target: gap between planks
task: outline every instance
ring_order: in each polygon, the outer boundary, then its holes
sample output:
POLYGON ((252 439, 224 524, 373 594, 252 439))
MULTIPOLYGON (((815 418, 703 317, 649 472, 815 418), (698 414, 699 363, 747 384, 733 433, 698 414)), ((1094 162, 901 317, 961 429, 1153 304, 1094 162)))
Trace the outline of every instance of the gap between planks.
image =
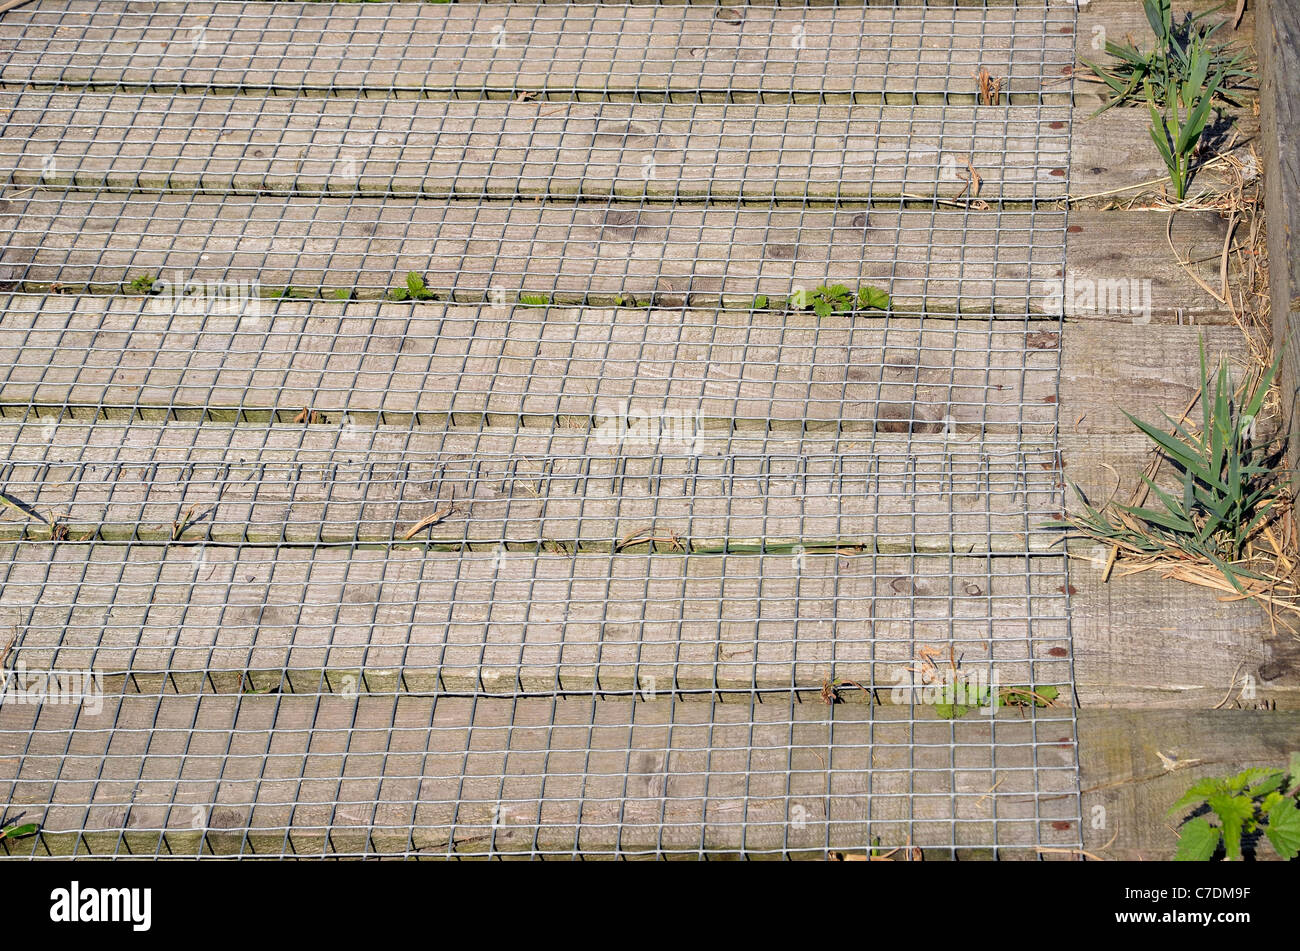
MULTIPOLYGON (((1040 255, 1066 241, 1064 211, 938 212, 862 210, 754 210, 683 206, 667 209, 540 205, 389 199, 112 195, 56 201, 39 195, 0 204, 0 275, 10 288, 119 291, 137 277, 150 276, 174 283, 245 282, 261 293, 303 292, 383 294, 412 272, 423 274, 431 292, 465 301, 533 294, 561 303, 605 304, 621 298, 670 306, 722 304, 749 309, 760 295, 779 302, 797 289, 833 283, 882 285, 893 294, 895 312, 1056 315, 1064 302, 1068 315, 1131 321, 1140 318, 1224 319, 1220 307, 1175 261, 1166 240, 1167 215, 1151 213, 1079 210, 1071 213, 1066 254, 1071 276, 1040 255), (1083 295, 1088 289, 1115 303, 1100 308, 1083 295)), ((1214 212, 1177 215, 1173 231, 1174 244, 1203 280, 1217 283, 1226 225, 1214 212)))

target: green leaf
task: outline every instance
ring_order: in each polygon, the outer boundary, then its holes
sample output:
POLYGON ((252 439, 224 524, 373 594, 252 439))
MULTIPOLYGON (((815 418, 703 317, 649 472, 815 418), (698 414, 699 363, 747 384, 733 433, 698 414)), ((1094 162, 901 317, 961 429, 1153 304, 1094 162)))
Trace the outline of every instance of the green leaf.
POLYGON ((1205 802, 1209 797, 1225 790, 1225 781, 1219 778, 1207 778, 1199 781, 1190 788, 1168 811, 1169 816, 1190 804, 1205 802))
POLYGON ((1119 506, 1120 509, 1145 521, 1168 529, 1172 531, 1189 533, 1194 531, 1194 525, 1185 519, 1137 506, 1119 506))
POLYGON ((1221 835, 1220 830, 1201 817, 1196 817, 1185 823, 1181 831, 1175 861, 1208 861, 1217 849, 1221 835))
POLYGON ((823 318, 829 316, 832 312, 832 308, 830 304, 823 300, 816 300, 813 305, 814 313, 819 317, 823 318))
POLYGON ((1134 425, 1163 449, 1170 458, 1184 467, 1192 469, 1200 480, 1226 493, 1230 491, 1217 474, 1208 470, 1199 456, 1188 446, 1166 433, 1126 412, 1125 414, 1134 425))
MULTIPOLYGON (((1118 93, 1124 90, 1128 84, 1121 80, 1113 73, 1106 70, 1097 64, 1080 56, 1080 62, 1114 91, 1118 93)), ((1111 55, 1120 56, 1119 52, 1111 55)), ((1111 103, 1117 101, 1112 98, 1111 103)))
POLYGON ((1262 767, 1252 767, 1224 780, 1224 787, 1227 791, 1239 792, 1244 790, 1256 783, 1272 777, 1280 771, 1274 768, 1262 767))
POLYGON ((15 826, 0 829, 0 839, 7 839, 11 840, 29 836, 36 834, 39 828, 38 824, 34 823, 15 826))
POLYGON ((1241 837, 1244 825, 1254 814, 1254 803, 1244 796, 1219 793, 1208 798, 1207 803, 1221 821, 1225 852, 1227 860, 1239 859, 1241 855, 1241 837))
POLYGON ((1203 93, 1199 101, 1190 113, 1181 131, 1177 144, 1177 150, 1184 155, 1188 154, 1199 140, 1206 124, 1211 103, 1213 90, 1221 84, 1222 78, 1221 73, 1216 73, 1215 77, 1203 93))
POLYGON ((755 309, 762 309, 768 307, 768 297, 764 295, 759 295, 754 298, 753 307, 755 309))
POLYGON ((858 296, 859 304, 866 309, 888 310, 892 304, 890 295, 882 289, 872 286, 865 286, 859 289, 858 296))
POLYGON ((1136 47, 1128 45, 1120 45, 1108 40, 1105 44, 1105 50, 1108 54, 1124 61, 1130 65, 1146 70, 1150 67, 1150 57, 1145 55, 1136 47))
POLYGON ((1281 358, 1280 354, 1274 362, 1260 377, 1256 383, 1252 395, 1243 411, 1243 415, 1256 418, 1260 410, 1270 388, 1274 377, 1279 368, 1281 358))
POLYGON ((1271 769, 1266 776, 1257 781, 1250 782, 1246 790, 1247 795, 1254 799, 1279 789, 1287 776, 1282 769, 1271 769))
POLYGON ((1300 808, 1293 799, 1283 798, 1273 803, 1267 814, 1268 821, 1265 833, 1279 855, 1288 860, 1296 858, 1300 853, 1300 808))
MULTIPOLYGON (((1157 120, 1156 125, 1149 128, 1150 135, 1172 175, 1176 173, 1176 165, 1173 154, 1166 140, 1166 134, 1162 125, 1157 120)), ((1154 116, 1154 106, 1152 110, 1154 116)))
POLYGON ((1168 0, 1144 0, 1144 11, 1153 31, 1157 37, 1163 39, 1168 35, 1171 18, 1171 6, 1168 0))

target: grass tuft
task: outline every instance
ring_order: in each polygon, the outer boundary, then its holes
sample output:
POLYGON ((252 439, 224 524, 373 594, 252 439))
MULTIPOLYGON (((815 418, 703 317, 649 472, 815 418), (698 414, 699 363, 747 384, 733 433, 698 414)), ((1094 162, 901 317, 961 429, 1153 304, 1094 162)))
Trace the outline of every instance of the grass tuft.
POLYGON ((1130 38, 1128 44, 1105 43, 1105 51, 1114 60, 1106 66, 1084 59, 1079 60, 1109 89, 1110 97, 1092 116, 1097 115, 1115 106, 1138 104, 1139 91, 1150 86, 1157 101, 1165 101, 1171 89, 1185 86, 1204 63, 1203 77, 1219 73, 1223 78, 1212 94, 1222 101, 1237 105, 1227 94, 1226 90, 1253 80, 1256 76, 1245 68, 1245 52, 1228 44, 1215 42, 1215 36, 1228 21, 1207 22, 1210 11, 1197 15, 1187 13, 1180 21, 1173 18, 1171 0, 1144 0, 1143 7, 1156 41, 1149 52, 1142 52, 1130 38))
POLYGON ((1161 569, 1165 574, 1300 613, 1300 595, 1291 576, 1294 569, 1270 528, 1290 511, 1290 497, 1281 477, 1281 447, 1257 437, 1258 420, 1277 371, 1278 363, 1250 372, 1238 399, 1229 382, 1226 360, 1211 373, 1201 344, 1200 428, 1166 415, 1163 427, 1126 415, 1176 473, 1174 484, 1158 485, 1150 467, 1132 503, 1094 506, 1077 486, 1072 486, 1082 505, 1082 514, 1046 525, 1066 530, 1073 536, 1090 538, 1112 549, 1107 569, 1119 562, 1132 562, 1133 571, 1161 569))

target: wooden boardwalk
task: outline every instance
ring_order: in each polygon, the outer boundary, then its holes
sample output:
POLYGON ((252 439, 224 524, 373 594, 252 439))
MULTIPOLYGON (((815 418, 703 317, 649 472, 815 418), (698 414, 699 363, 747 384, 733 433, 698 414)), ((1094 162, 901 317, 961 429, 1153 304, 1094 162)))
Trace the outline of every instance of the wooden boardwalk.
POLYGON ((0 704, 0 804, 43 823, 37 839, 0 845, 14 854, 786 856, 919 844, 930 856, 1037 857, 1039 847, 1160 856, 1174 847, 1143 790, 1166 754, 1217 765, 1271 756, 1292 722, 1211 708, 1248 667, 1261 705, 1300 708, 1299 652, 1250 607, 1145 576, 1100 584, 1088 550, 1069 563, 1045 522, 1062 511, 1065 479, 1103 496, 1148 459, 1122 410, 1180 412, 1197 384, 1197 343, 1240 354, 1241 334, 1194 278, 1216 282, 1227 225, 1213 212, 1180 213, 1170 233, 1188 268, 1169 255, 1166 215, 1064 199, 1136 187, 1160 177, 1141 117, 1118 109, 1085 123, 1093 104, 1071 73, 1098 26, 1121 35, 1142 25, 1133 5, 783 6, 217 2, 141 4, 111 0, 38 0, 0 16, 0 491, 15 502, 0 517, 0 646, 7 671, 98 671, 101 705, 0 704), (1060 703, 950 719, 891 693, 902 671, 959 662, 1013 685, 1058 685, 1060 703), (817 316, 784 306, 791 292, 834 283, 888 288, 891 310, 817 316), (1143 278, 1147 297, 1128 308, 1065 314, 1053 292, 1068 273, 1075 282, 1143 278), (978 103, 980 66, 1004 82, 997 104, 978 103), (233 299, 173 297, 160 285, 237 291, 233 299), (432 300, 389 300, 417 273, 432 300))

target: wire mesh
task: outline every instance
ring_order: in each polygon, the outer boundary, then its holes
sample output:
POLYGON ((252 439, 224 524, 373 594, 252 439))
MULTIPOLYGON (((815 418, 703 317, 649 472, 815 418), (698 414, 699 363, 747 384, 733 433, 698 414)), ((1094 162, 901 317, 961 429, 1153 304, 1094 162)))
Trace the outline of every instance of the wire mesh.
POLYGON ((1062 508, 1055 425, 1061 330, 1052 294, 1063 270, 1070 113, 1061 71, 1073 61, 1073 6, 804 6, 36 2, 0 17, 0 137, 1 428, 0 639, 7 690, 0 712, 0 803, 41 822, 40 835, 0 846, 20 856, 820 855, 913 845, 948 853, 1013 855, 1080 842, 1065 561, 1041 526, 1062 508), (833 284, 887 289, 891 307, 848 314, 831 291, 817 309, 797 294, 833 284), (995 710, 935 691, 955 670, 1008 703, 995 710), (980 66, 1002 83, 996 103, 978 104, 980 66))

